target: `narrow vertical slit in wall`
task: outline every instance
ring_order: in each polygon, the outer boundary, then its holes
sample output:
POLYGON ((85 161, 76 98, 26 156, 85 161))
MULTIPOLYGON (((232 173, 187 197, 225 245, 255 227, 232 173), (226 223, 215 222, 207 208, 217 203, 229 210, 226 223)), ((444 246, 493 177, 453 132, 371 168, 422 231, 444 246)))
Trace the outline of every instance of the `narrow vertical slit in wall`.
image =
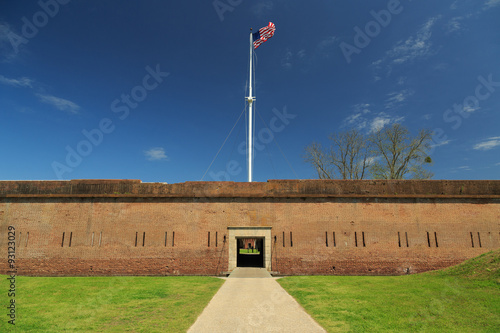
POLYGON ((167 232, 165 232, 165 241, 164 242, 166 248, 167 245, 167 232))
POLYGON ((137 247, 138 236, 138 232, 136 232, 135 243, 135 247, 137 247))
POLYGON ((61 247, 65 246, 64 245, 65 232, 63 232, 62 239, 61 247))
POLYGON ((398 246, 401 247, 400 234, 400 232, 398 232, 398 246))
POLYGON ((406 243, 406 247, 409 247, 408 236, 406 231, 405 233, 406 243))
POLYGON ((27 232, 26 241, 25 247, 27 247, 28 246, 29 232, 27 232))
POLYGON ((72 239, 72 232, 70 232, 69 247, 71 247, 72 239))
POLYGON ((215 242, 215 246, 218 247, 218 232, 216 232, 215 242))
POLYGON ((473 235, 471 231, 470 234, 471 240, 472 248, 474 248, 474 244, 473 235))
POLYGON ((292 233, 290 230, 290 246, 293 247, 292 233))
POLYGON ((94 231, 92 234, 91 243, 91 247, 95 246, 94 245, 94 231))
POLYGON ((362 233, 362 237, 363 247, 366 247, 365 240, 365 235, 363 231, 362 233))
POLYGON ((357 236, 357 232, 355 232, 355 246, 358 247, 357 236))
POLYGON ((175 232, 172 232, 172 247, 174 247, 175 232))
POLYGON ((431 247, 430 243, 430 239, 429 232, 427 232, 427 235, 428 247, 431 247))
POLYGON ((480 237, 480 233, 478 231, 477 235, 478 233, 478 240, 479 246, 481 249, 482 246, 480 237))
POLYGON ((434 231, 435 241, 436 247, 438 247, 437 233, 435 232, 434 231))
POLYGON ((143 232, 143 241, 142 245, 144 248, 145 244, 145 232, 143 232))
POLYGON ((208 247, 210 247, 210 232, 208 232, 208 247))
POLYGON ((328 232, 325 232, 325 237, 326 247, 330 246, 328 244, 328 232))
POLYGON ((20 247, 22 243, 22 238, 21 237, 22 235, 20 231, 19 233, 18 242, 17 240, 18 244, 17 247, 20 247))
POLYGON ((99 243, 99 247, 101 247, 102 241, 102 231, 100 232, 99 243))
POLYGON ((285 247, 285 232, 283 232, 283 247, 285 247))
POLYGON ((333 241, 334 247, 336 247, 336 243, 335 232, 333 232, 333 241))

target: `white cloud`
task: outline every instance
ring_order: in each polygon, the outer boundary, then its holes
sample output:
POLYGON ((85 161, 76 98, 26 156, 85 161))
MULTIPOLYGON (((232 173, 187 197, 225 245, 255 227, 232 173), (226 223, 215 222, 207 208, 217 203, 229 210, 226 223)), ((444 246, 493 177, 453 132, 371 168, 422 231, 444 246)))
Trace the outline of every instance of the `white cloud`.
POLYGON ((371 112, 369 108, 370 108, 370 104, 364 103, 360 103, 352 106, 355 112, 362 112, 364 114, 370 113, 371 112))
POLYGON ((466 171, 472 171, 472 168, 470 166, 466 165, 458 167, 453 167, 450 171, 450 172, 455 173, 466 171))
POLYGON ((387 113, 383 112, 376 113, 372 112, 372 105, 365 103, 361 103, 353 105, 352 108, 353 112, 349 116, 344 119, 341 126, 345 126, 357 128, 359 131, 364 129, 369 133, 377 132, 385 126, 395 123, 399 123, 404 121, 405 117, 399 116, 391 116, 387 113))
POLYGON ((144 151, 145 156, 151 161, 166 160, 168 160, 168 158, 165 152, 164 148, 160 147, 155 147, 148 150, 144 151))
POLYGON ((374 163, 378 160, 382 159, 382 156, 377 156, 375 157, 368 157, 366 161, 366 165, 368 165, 368 166, 373 164, 374 163))
POLYGON ((431 44, 430 39, 432 35, 431 29, 440 16, 436 16, 429 19, 417 32, 415 36, 411 36, 405 41, 400 41, 394 46, 392 50, 388 51, 387 55, 391 58, 393 63, 400 64, 413 60, 420 57, 424 57, 431 54, 431 44))
POLYGON ((334 36, 329 36, 322 40, 318 43, 318 48, 322 51, 331 47, 334 46, 338 38, 334 36))
POLYGON ((400 85, 404 85, 406 83, 407 79, 408 78, 403 76, 399 78, 398 79, 397 84, 400 85))
POLYGON ((467 112, 471 113, 476 111, 480 109, 480 107, 478 106, 464 105, 463 108, 464 111, 467 112))
POLYGON ((369 133, 371 133, 376 132, 380 130, 384 127, 390 124, 397 123, 404 121, 404 117, 391 117, 385 113, 384 112, 380 112, 375 118, 370 121, 369 128, 369 133))
POLYGON ((285 69, 290 69, 292 66, 293 53, 289 50, 287 50, 285 54, 281 60, 281 63, 282 67, 287 68, 285 69))
POLYGON ((32 87, 33 80, 28 78, 24 77, 17 79, 11 79, 6 77, 2 75, 0 75, 0 83, 11 86, 18 87, 32 87))
POLYGON ((36 94, 39 98, 41 102, 48 104, 49 104, 62 111, 65 111, 72 114, 77 114, 80 108, 77 104, 71 101, 61 98, 50 95, 36 94))
POLYGON ((451 33, 460 30, 462 27, 461 22, 459 22, 465 18, 463 17, 455 17, 451 19, 450 19, 446 25, 446 31, 447 33, 451 33))
POLYGON ((329 58, 332 54, 336 52, 336 50, 335 46, 337 43, 339 39, 335 36, 329 36, 324 38, 317 43, 316 48, 314 51, 313 56, 316 57, 329 58))
POLYGON ((281 60, 281 66, 287 69, 288 69, 292 68, 294 64, 298 61, 302 61, 302 60, 306 55, 306 50, 302 49, 295 53, 293 52, 289 49, 287 49, 281 60))
POLYGON ((437 147, 447 145, 453 141, 451 140, 446 140, 442 141, 433 145, 433 147, 437 147))
POLYGON ((500 0, 488 0, 485 4, 485 6, 487 9, 490 8, 500 5, 500 0))
POLYGON ((387 125, 391 123, 391 121, 385 114, 381 113, 381 114, 373 119, 370 124, 370 133, 379 131, 380 130, 387 125))
POLYGON ((390 96, 386 101, 393 102, 402 102, 406 100, 407 96, 404 90, 401 92, 394 92, 387 95, 390 96))
POLYGON ((378 82, 383 72, 385 77, 389 77, 392 73, 393 69, 393 65, 404 64, 404 63, 413 61, 418 58, 430 56, 434 53, 431 48, 432 44, 430 40, 432 33, 432 29, 436 21, 442 16, 436 16, 427 20, 417 32, 415 35, 411 36, 404 41, 402 40, 396 43, 391 50, 387 51, 383 57, 371 63, 374 71, 374 80, 378 82))
POLYGON ((385 107, 386 109, 393 108, 400 105, 401 104, 409 97, 414 94, 414 91, 409 89, 404 89, 406 90, 401 90, 403 91, 389 93, 387 96, 390 97, 386 100, 385 107))
POLYGON ((432 117, 432 115, 430 114, 426 114, 421 117, 425 120, 430 120, 432 117))
POLYGON ((353 125, 361 119, 359 119, 362 115, 361 113, 357 113, 352 115, 351 115, 346 118, 345 121, 347 124, 352 125, 353 125))
POLYGON ((500 137, 491 137, 491 138, 484 140, 484 141, 477 144, 473 147, 473 149, 478 150, 489 150, 494 148, 498 146, 500 146, 500 137))
POLYGON ((358 129, 362 129, 366 127, 367 125, 367 120, 365 116, 371 112, 370 108, 370 104, 362 103, 352 105, 353 113, 346 118, 344 119, 343 124, 342 126, 346 126, 355 127, 358 129))

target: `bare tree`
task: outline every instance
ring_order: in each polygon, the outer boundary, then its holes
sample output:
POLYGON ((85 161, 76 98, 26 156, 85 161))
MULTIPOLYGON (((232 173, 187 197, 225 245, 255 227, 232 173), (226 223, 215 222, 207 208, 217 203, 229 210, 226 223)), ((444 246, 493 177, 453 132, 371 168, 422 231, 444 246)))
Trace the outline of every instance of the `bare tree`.
POLYGON ((329 163, 327 155, 325 154, 321 145, 315 142, 313 142, 305 148, 304 156, 303 157, 305 161, 309 163, 314 167, 317 172, 319 179, 334 179, 333 171, 329 163))
POLYGON ((331 135, 330 139, 333 143, 330 150, 330 161, 336 168, 343 179, 363 179, 368 166, 368 142, 360 132, 354 129, 344 132, 331 135))
POLYGON ((332 144, 327 151, 324 151, 321 145, 317 143, 313 143, 306 147, 304 157, 305 161, 311 164, 316 170, 320 179, 333 179, 337 178, 346 179, 362 179, 366 176, 366 172, 368 167, 369 155, 369 141, 358 131, 353 129, 346 132, 331 135, 330 138, 332 144))
POLYGON ((378 179, 403 179, 407 178, 420 179, 431 179, 434 174, 424 169, 423 165, 432 162, 428 154, 431 148, 432 136, 432 131, 428 130, 421 130, 416 137, 411 137, 408 129, 400 124, 395 124, 391 126, 386 127, 371 135, 369 139, 372 145, 372 154, 377 157, 374 162, 370 166, 370 171, 373 178, 378 179))

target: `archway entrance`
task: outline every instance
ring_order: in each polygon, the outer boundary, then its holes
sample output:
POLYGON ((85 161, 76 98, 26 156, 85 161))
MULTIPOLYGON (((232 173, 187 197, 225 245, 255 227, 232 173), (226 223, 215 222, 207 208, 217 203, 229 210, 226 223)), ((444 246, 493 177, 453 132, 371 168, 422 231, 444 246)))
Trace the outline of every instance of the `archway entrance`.
POLYGON ((237 260, 236 267, 265 267, 264 262, 264 256, 265 248, 264 246, 265 240, 263 237, 259 238, 250 238, 247 237, 243 238, 237 238, 237 260))
POLYGON ((259 267, 266 268, 267 271, 271 271, 271 231, 272 227, 268 226, 230 226, 228 229, 229 235, 228 240, 229 246, 228 271, 232 271, 235 267, 259 267))

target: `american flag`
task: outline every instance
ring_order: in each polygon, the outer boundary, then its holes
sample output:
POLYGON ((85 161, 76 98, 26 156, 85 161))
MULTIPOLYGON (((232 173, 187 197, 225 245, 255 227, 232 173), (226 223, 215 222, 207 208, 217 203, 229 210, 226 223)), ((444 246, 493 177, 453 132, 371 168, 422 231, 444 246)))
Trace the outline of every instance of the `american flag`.
POLYGON ((268 26, 261 28, 257 33, 253 33, 253 41, 254 49, 257 49, 260 45, 266 41, 274 35, 276 29, 274 23, 270 22, 269 22, 268 26))

